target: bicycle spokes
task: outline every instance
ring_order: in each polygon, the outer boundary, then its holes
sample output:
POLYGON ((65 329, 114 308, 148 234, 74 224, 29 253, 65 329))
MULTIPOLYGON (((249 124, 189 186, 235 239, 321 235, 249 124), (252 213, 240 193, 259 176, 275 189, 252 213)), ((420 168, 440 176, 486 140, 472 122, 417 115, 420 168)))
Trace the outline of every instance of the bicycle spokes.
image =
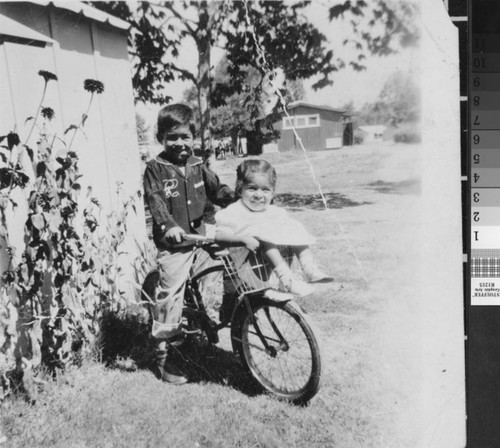
POLYGON ((250 368, 274 389, 277 389, 284 393, 296 391, 306 387, 310 379, 313 366, 310 344, 305 333, 295 318, 281 308, 266 306, 256 309, 246 321, 247 326, 242 338, 243 350, 250 364, 250 368))

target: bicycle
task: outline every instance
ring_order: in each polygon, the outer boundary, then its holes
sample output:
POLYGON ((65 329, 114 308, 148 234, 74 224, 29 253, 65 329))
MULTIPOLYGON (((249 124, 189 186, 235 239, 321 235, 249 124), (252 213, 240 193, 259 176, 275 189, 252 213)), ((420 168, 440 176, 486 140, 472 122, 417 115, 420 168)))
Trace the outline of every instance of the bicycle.
MULTIPOLYGON (((292 294, 280 291, 270 281, 272 274, 272 269, 260 253, 249 252, 244 248, 239 248, 249 255, 235 262, 235 256, 231 255, 229 246, 224 248, 203 236, 197 235, 186 235, 185 239, 192 241, 210 254, 212 258, 218 260, 220 264, 207 268, 189 277, 186 283, 183 313, 183 334, 204 334, 210 343, 218 343, 218 331, 226 327, 230 327, 231 341, 233 350, 240 358, 244 367, 263 389, 278 397, 296 404, 305 404, 316 395, 320 387, 322 371, 321 352, 318 338, 309 319, 295 301, 292 294), (223 271, 225 285, 230 285, 232 290, 224 293, 219 324, 209 317, 198 287, 199 281, 208 274, 223 271)), ((159 270, 152 270, 145 278, 142 289, 142 300, 150 303, 159 280, 159 270)))

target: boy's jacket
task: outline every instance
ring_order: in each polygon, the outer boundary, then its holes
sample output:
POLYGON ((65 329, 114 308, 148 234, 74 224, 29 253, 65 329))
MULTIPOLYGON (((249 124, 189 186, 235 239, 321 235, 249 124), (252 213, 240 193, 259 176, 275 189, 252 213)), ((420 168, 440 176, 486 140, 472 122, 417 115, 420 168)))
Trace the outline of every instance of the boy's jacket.
MULTIPOLYGON (((187 161, 184 176, 179 168, 165 159, 159 155, 147 164, 144 176, 144 182, 145 198, 150 210, 153 221, 153 239, 159 249, 169 249, 173 248, 164 240, 164 233, 173 227, 179 226, 187 233, 193 233, 204 234, 204 225, 202 221, 207 199, 219 206, 224 207, 234 201, 234 193, 227 185, 221 184, 217 175, 206 166, 200 158, 191 156, 187 161)), ((193 244, 185 242, 179 246, 193 244)))

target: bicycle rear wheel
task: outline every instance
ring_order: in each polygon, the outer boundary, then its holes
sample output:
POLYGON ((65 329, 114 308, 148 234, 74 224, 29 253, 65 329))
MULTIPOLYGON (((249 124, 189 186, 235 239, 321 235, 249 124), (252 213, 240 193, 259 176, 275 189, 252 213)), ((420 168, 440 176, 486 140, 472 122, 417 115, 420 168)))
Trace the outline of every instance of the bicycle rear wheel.
POLYGON ((239 354, 245 367, 249 370, 256 381, 266 390, 278 397, 292 402, 296 404, 305 404, 319 391, 322 369, 320 347, 316 336, 310 324, 298 306, 293 302, 279 303, 262 298, 250 302, 251 314, 248 313, 248 307, 242 306, 232 322, 231 333, 234 352, 239 354))

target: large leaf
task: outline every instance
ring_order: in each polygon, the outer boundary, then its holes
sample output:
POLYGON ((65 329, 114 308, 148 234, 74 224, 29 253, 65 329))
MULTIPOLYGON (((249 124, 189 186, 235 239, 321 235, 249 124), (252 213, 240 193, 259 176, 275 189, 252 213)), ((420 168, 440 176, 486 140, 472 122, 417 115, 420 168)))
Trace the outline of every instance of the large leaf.
POLYGON ((79 128, 75 125, 73 124, 71 125, 64 131, 64 135, 65 135, 70 131, 75 129, 75 130, 79 128))
POLYGON ((16 146, 20 144, 20 139, 18 134, 13 132, 9 132, 8 136, 7 134, 8 149, 11 150, 16 146))
POLYGON ((37 177, 44 177, 47 170, 47 166, 45 162, 42 161, 38 163, 36 167, 36 173, 37 177))
POLYGON ((54 233, 59 231, 59 227, 62 222, 62 218, 61 218, 60 214, 49 214, 48 216, 46 215, 47 220, 50 231, 54 233))
POLYGON ((25 145, 24 146, 32 163, 34 160, 34 152, 29 146, 25 145))
POLYGON ((43 229, 45 225, 45 221, 43 215, 40 213, 36 213, 32 215, 31 216, 31 222, 33 226, 39 230, 41 230, 43 229))

